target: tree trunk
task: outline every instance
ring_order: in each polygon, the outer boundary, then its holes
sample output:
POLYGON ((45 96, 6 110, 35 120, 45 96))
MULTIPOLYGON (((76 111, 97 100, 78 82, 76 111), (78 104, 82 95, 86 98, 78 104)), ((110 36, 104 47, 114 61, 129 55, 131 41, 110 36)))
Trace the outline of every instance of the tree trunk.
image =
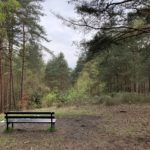
POLYGON ((14 86, 13 81, 13 46, 14 42, 13 44, 14 34, 13 27, 12 27, 9 39, 9 107, 10 111, 12 109, 14 109, 15 105, 14 91, 14 87, 12 86, 14 86))
POLYGON ((3 112, 3 84, 2 86, 3 82, 2 71, 2 42, 0 39, 0 112, 3 112))
POLYGON ((9 84, 7 76, 6 76, 4 80, 4 86, 5 84, 4 89, 4 98, 3 96, 4 100, 4 111, 8 111, 8 107, 9 101, 8 102, 9 96, 9 92, 8 94, 9 88, 9 84))
POLYGON ((9 101, 8 99, 9 110, 11 110, 12 106, 12 46, 10 40, 9 42, 9 101))
POLYGON ((22 66, 21 79, 21 86, 20 97, 21 102, 23 98, 24 86, 24 76, 25 62, 25 41, 26 43, 25 38, 25 27, 23 23, 23 29, 22 27, 23 31, 23 39, 22 52, 22 66))
POLYGON ((13 109, 16 109, 16 100, 15 95, 14 84, 13 71, 12 74, 12 91, 13 103, 13 109))
POLYGON ((148 88, 149 86, 148 90, 150 93, 150 78, 149 76, 148 83, 149 85, 148 88))

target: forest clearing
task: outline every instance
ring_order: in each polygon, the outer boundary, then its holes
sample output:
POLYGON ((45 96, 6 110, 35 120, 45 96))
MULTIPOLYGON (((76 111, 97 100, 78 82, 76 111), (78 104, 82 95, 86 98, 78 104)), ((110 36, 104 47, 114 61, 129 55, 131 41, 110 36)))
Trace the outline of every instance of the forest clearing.
POLYGON ((0 150, 101 150, 150 150, 150 0, 0 0, 0 150), (49 125, 43 124, 48 122, 49 125))
POLYGON ((53 107, 51 108, 36 110, 37 111, 56 111, 57 120, 56 127, 57 130, 54 132, 48 132, 48 125, 40 124, 22 124, 16 125, 13 131, 9 133, 5 132, 5 123, 0 123, 0 148, 3 150, 9 150, 13 149, 22 150, 45 150, 49 149, 54 150, 60 149, 58 150, 102 150, 100 149, 106 150, 110 149, 111 150, 149 150, 150 144, 150 105, 135 105, 109 106, 111 107, 101 105, 97 106, 85 106, 74 106, 58 108, 53 107))

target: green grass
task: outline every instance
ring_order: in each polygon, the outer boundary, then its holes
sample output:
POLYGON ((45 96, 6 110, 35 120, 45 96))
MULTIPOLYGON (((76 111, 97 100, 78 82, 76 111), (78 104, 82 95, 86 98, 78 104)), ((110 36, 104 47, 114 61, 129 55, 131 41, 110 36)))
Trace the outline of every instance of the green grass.
POLYGON ((68 117, 74 117, 78 116, 87 115, 88 113, 81 110, 81 111, 74 112, 76 111, 65 112, 61 111, 63 112, 59 111, 57 113, 57 109, 56 112, 56 116, 57 118, 68 117))
POLYGON ((4 145, 9 141, 7 137, 0 137, 0 145, 4 145))
POLYGON ((5 128, 4 133, 9 133, 13 132, 13 128, 10 128, 9 126, 8 130, 6 129, 5 128))
POLYGON ((4 120, 4 115, 2 114, 0 114, 0 121, 4 120))
POLYGON ((56 132, 57 130, 58 129, 54 128, 49 127, 48 130, 50 132, 56 132))
POLYGON ((96 114, 94 115, 98 114, 97 110, 98 108, 93 109, 95 110, 91 109, 90 110, 90 106, 79 106, 81 107, 74 106, 70 106, 68 107, 64 107, 56 108, 58 107, 45 108, 34 110, 37 111, 46 111, 55 112, 56 114, 56 118, 60 118, 65 117, 69 118, 70 117, 75 117, 85 115, 91 115, 96 114))

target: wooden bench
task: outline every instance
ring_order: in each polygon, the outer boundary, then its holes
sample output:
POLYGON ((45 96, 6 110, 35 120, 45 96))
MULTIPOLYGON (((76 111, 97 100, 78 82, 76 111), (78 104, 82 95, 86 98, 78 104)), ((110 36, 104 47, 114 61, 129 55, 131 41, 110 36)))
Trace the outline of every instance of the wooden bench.
POLYGON ((55 124, 56 120, 54 115, 56 114, 53 112, 6 112, 5 115, 6 123, 6 127, 7 131, 9 128, 9 124, 11 124, 13 129, 14 125, 14 123, 46 123, 50 124, 51 129, 55 128, 55 124))

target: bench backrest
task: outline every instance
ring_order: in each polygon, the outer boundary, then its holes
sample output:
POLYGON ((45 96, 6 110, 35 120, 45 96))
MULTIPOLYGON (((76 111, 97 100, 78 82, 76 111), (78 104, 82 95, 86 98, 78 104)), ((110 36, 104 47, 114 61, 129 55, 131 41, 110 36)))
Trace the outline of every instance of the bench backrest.
POLYGON ((53 112, 5 112, 5 116, 6 120, 8 118, 34 118, 47 119, 50 118, 48 119, 53 119, 56 117, 54 115, 56 114, 53 112))

